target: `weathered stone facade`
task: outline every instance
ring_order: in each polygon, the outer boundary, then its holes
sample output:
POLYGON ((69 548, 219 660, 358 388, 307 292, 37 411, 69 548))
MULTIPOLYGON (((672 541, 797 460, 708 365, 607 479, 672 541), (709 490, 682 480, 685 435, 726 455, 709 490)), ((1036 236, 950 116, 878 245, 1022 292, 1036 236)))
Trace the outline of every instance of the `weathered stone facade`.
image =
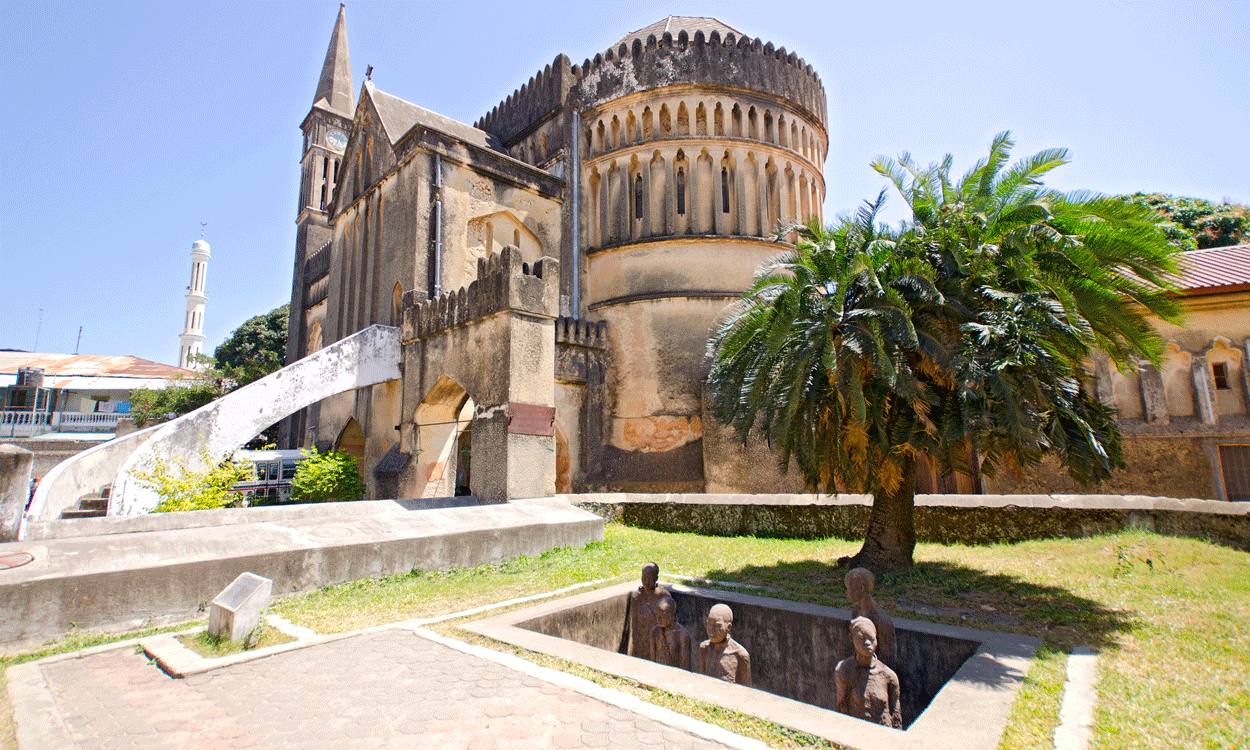
POLYGON ((404 325, 403 379, 325 400, 286 423, 285 445, 335 445, 358 456, 372 496, 430 497, 479 488, 496 460, 533 462, 533 486, 508 488, 513 497, 593 489, 703 492, 712 473, 732 491, 771 490, 751 472, 709 471, 704 441, 705 346, 713 321, 749 283, 756 268, 781 249, 771 238, 777 225, 820 216, 825 188, 821 167, 828 148, 825 95, 818 76, 795 54, 749 38, 712 19, 672 17, 627 36, 611 49, 575 66, 563 54, 473 126, 450 120, 363 83, 356 104, 344 74, 347 52, 344 13, 340 12, 312 111, 304 123, 305 149, 288 360, 293 361, 372 324, 404 325), (542 414, 553 409, 548 436, 516 433, 542 414), (506 294, 528 286, 541 287, 541 303, 521 303, 506 294))

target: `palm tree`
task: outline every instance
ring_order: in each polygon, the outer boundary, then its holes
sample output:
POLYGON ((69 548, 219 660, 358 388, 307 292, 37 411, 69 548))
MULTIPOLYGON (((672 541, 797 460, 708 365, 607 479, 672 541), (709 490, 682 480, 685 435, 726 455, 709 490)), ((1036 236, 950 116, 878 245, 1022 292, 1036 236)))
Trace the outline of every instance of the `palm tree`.
POLYGON ((864 546, 850 562, 882 572, 910 568, 915 541, 913 518, 916 459, 923 453, 942 470, 988 474, 1033 463, 1054 452, 1082 484, 1102 480, 1123 463, 1114 412, 1087 393, 1087 360, 1097 348, 1121 367, 1138 355, 1156 362, 1162 347, 1143 312, 1176 321, 1179 314, 1166 274, 1175 270, 1174 252, 1156 214, 1092 194, 1062 194, 1044 187, 1041 176, 1068 160, 1065 150, 1047 150, 1006 167, 1013 144, 1007 132, 995 137, 988 154, 955 183, 950 176, 952 158, 921 168, 908 155, 874 162, 910 206, 912 218, 893 231, 875 222, 886 192, 829 230, 813 225, 801 228, 796 249, 772 260, 710 340, 712 401, 719 420, 734 426, 744 441, 753 430, 778 448, 783 467, 793 459, 811 490, 873 492, 874 502, 864 546), (978 467, 969 464, 973 450, 981 459, 978 467))

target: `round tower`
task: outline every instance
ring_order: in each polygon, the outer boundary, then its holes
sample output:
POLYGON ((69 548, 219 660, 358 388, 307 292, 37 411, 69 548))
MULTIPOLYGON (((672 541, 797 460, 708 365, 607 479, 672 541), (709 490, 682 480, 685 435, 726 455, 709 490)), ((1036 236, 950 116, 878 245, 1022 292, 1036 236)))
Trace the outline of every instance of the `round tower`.
POLYGON ((204 336, 202 332, 204 310, 207 300, 206 281, 207 263, 210 258, 210 246, 202 237, 193 243, 191 251, 192 266, 190 282, 187 287, 185 328, 180 337, 180 353, 178 366, 183 368, 201 370, 205 369, 203 365, 194 361, 195 356, 202 354, 204 336))
POLYGON ((581 275, 581 314, 609 323, 613 399, 608 456, 614 487, 644 491, 702 491, 714 481, 704 473, 702 386, 707 374, 706 343, 717 316, 751 284, 756 269, 784 248, 773 240, 778 227, 820 218, 826 189, 821 167, 828 149, 825 91, 813 69, 794 54, 741 34, 715 19, 672 17, 624 37, 615 47, 571 70, 575 82, 569 95, 579 116, 580 195, 579 218, 586 263, 581 275))

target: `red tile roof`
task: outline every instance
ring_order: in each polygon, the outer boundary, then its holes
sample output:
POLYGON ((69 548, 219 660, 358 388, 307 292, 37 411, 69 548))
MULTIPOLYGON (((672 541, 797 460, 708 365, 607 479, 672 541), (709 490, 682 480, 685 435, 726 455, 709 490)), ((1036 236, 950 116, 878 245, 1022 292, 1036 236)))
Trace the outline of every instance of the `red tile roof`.
POLYGON ((1182 253, 1180 263, 1182 271, 1178 278, 1179 286, 1184 294, 1206 294, 1235 291, 1250 290, 1250 244, 1239 245, 1204 249, 1182 253))

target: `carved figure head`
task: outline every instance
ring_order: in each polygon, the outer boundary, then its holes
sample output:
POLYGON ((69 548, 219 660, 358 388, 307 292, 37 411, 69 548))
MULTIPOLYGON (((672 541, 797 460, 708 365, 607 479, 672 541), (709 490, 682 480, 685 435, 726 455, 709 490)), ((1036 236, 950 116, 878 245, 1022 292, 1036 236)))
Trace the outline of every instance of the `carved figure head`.
POLYGON ((851 639, 861 664, 867 664, 875 653, 877 642, 876 625, 869 619, 863 616, 854 618, 850 624, 851 639))
POLYGON ((659 600, 656 606, 656 618, 659 626, 666 629, 671 628, 675 622, 676 606, 674 599, 670 596, 665 595, 659 600))
POLYGON ((875 582, 875 578, 870 570, 861 567, 852 569, 845 576, 845 582, 848 600, 854 603, 858 603, 867 595, 872 593, 875 582))
POLYGON ((641 574, 642 588, 649 594, 654 592, 658 581, 659 569, 659 565, 653 562, 648 562, 643 566, 641 574))
POLYGON ((727 604, 715 604, 710 610, 706 623, 708 640, 714 643, 722 643, 728 638, 733 620, 733 614, 731 609, 727 604))

